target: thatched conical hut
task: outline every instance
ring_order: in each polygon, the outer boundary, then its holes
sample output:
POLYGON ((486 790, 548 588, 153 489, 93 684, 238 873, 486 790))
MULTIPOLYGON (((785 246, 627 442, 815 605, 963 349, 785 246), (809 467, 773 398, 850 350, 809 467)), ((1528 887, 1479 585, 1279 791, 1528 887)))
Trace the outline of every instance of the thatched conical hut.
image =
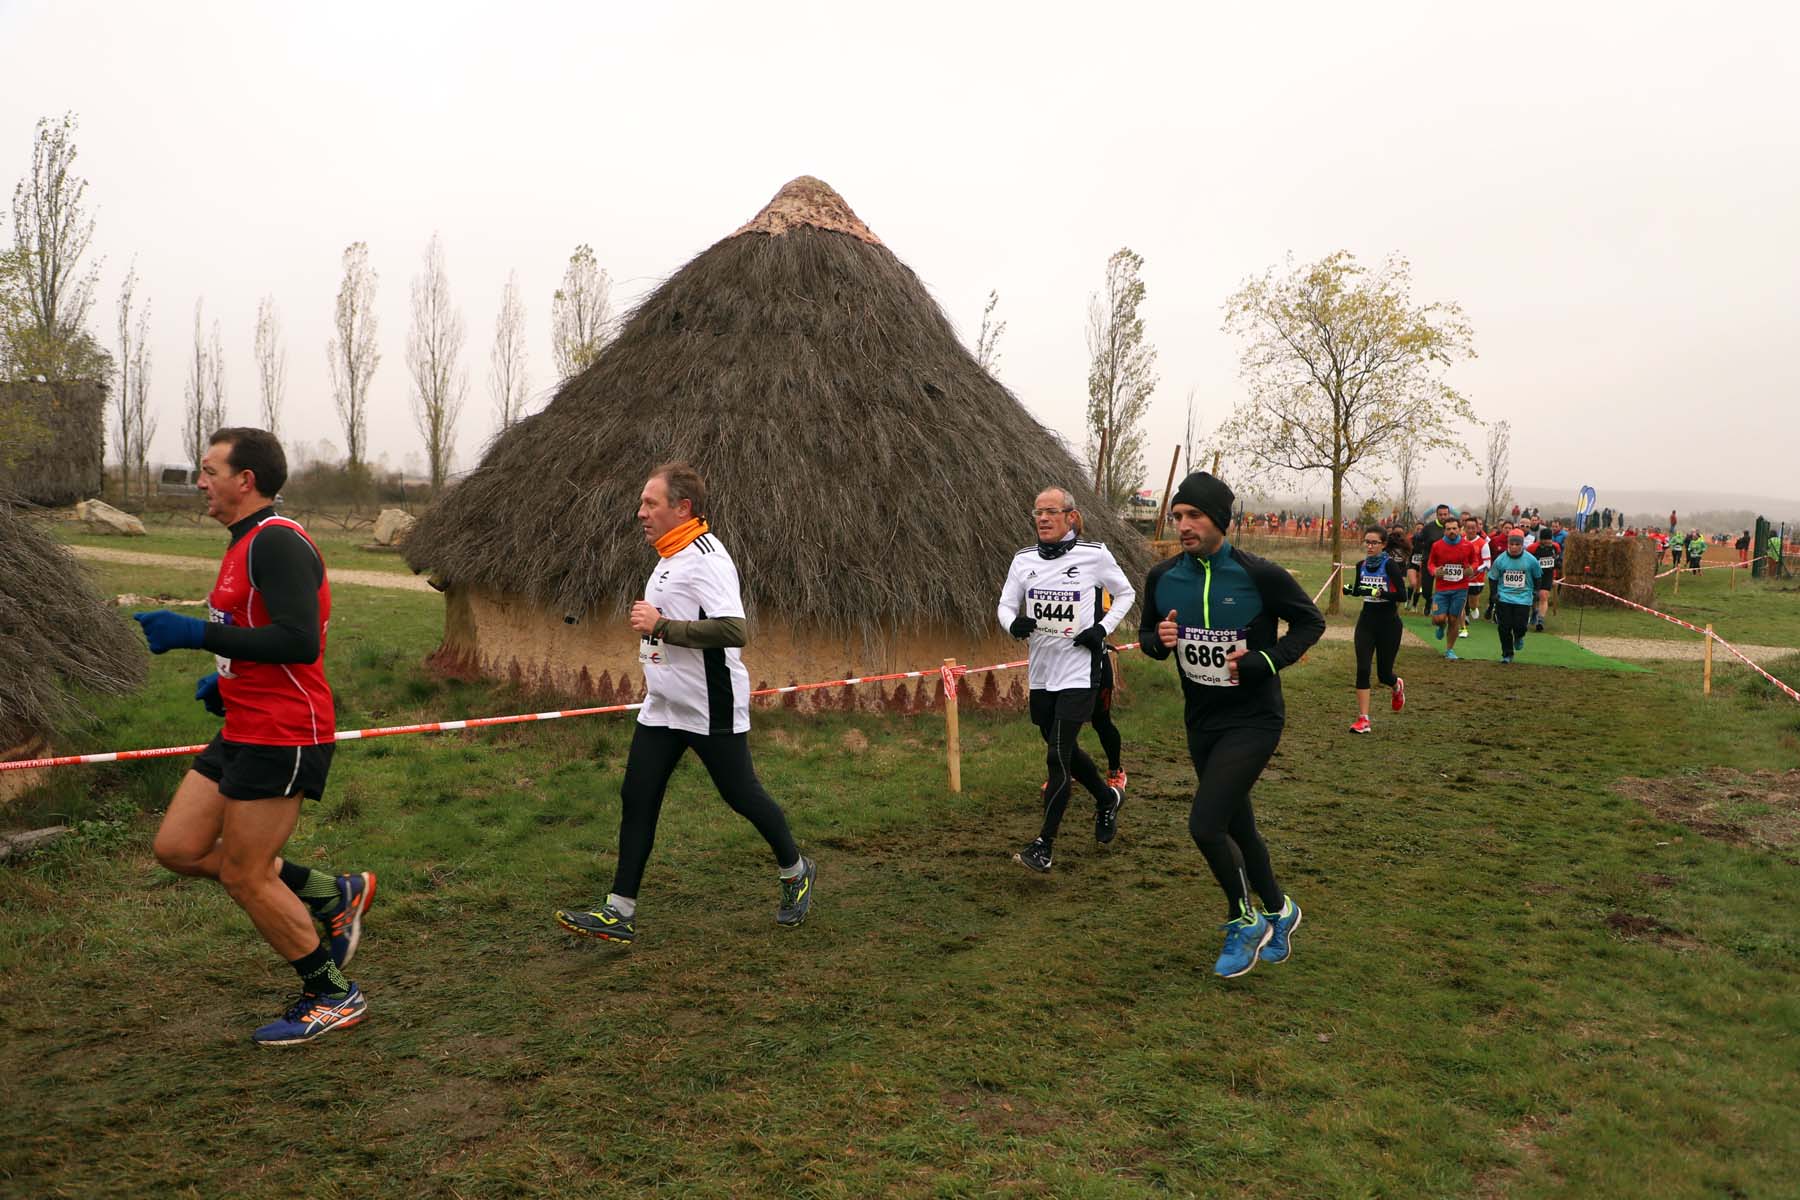
MULTIPOLYGON (((1088 537, 1107 541, 1133 576, 1148 564, 1145 542, 1094 495, 1067 449, 973 358, 920 281, 824 182, 805 176, 788 183, 756 217, 688 262, 634 310, 594 365, 562 386, 548 406, 499 437, 478 468, 429 509, 404 546, 410 565, 440 577, 448 597, 440 667, 608 699, 641 694, 635 639, 623 620, 654 560, 633 519, 644 478, 661 460, 688 459, 709 481, 711 523, 738 562, 752 629, 744 658, 756 687, 935 666, 947 655, 969 664, 1019 656, 1021 647, 998 633, 993 608, 1011 556, 1034 537, 1027 515, 1036 492, 1050 483, 1070 487, 1084 510, 1088 537)), ((909 705, 936 698, 935 686, 880 698, 909 705)))
POLYGON ((0 489, 36 505, 64 506, 101 495, 103 485, 104 425, 108 384, 90 381, 64 381, 41 383, 22 381, 0 381, 0 439, 17 438, 25 447, 0 445, 0 489))
MULTIPOLYGON (((79 714, 79 692, 125 692, 137 688, 146 676, 148 656, 140 636, 92 587, 74 556, 52 539, 40 522, 25 515, 10 497, 0 493, 0 652, 0 761, 39 757, 48 745, 48 738, 59 725, 79 714)), ((28 771, 0 773, 0 803, 34 781, 28 771)))

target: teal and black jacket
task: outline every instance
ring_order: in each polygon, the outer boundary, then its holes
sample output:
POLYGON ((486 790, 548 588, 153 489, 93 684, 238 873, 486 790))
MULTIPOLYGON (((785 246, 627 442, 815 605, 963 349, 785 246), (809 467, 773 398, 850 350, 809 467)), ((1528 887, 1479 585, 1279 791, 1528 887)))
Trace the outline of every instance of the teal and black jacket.
POLYGON ((1172 609, 1182 625, 1215 629, 1244 628, 1248 654, 1239 661, 1238 687, 1204 687, 1181 677, 1189 726, 1217 717, 1236 723, 1283 723, 1286 714, 1277 672, 1295 663, 1322 635, 1326 625, 1322 614, 1288 570, 1233 546, 1227 540, 1214 555, 1204 558, 1183 552, 1152 566, 1138 598, 1140 650, 1153 659, 1167 659, 1174 651, 1162 645, 1156 629, 1172 609), (1287 622, 1287 634, 1278 637, 1278 622, 1287 622))

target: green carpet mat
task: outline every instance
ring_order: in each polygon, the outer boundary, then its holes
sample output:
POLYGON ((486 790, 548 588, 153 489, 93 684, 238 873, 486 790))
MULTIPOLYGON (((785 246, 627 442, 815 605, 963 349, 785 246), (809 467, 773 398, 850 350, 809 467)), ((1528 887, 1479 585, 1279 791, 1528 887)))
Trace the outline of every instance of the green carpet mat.
MULTIPOLYGON (((1628 672, 1645 672, 1648 668, 1593 653, 1562 637, 1547 633, 1529 632, 1523 648, 1515 655, 1514 664, 1628 672)), ((1498 664, 1500 656, 1498 628, 1485 620, 1476 623, 1476 632, 1460 636, 1454 650, 1460 660, 1498 664)), ((1413 636, 1441 655, 1444 643, 1435 640, 1432 622, 1425 617, 1410 616, 1402 618, 1404 625, 1413 636)))

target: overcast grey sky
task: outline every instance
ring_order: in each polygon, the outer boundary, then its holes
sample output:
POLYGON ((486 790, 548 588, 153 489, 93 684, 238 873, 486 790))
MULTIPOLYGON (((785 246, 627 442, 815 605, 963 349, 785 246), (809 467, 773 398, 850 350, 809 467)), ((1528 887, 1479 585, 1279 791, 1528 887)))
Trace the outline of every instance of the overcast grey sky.
POLYGON ((1145 257, 1147 332, 1161 355, 1148 458, 1158 488, 1192 386, 1209 425, 1241 397, 1234 342, 1220 331, 1220 302, 1249 274, 1344 247, 1370 263, 1395 250, 1413 262, 1416 298, 1457 300, 1471 319, 1480 356, 1451 375, 1483 419, 1514 421, 1513 480, 1543 486, 1682 489, 1795 497, 1800 278, 1800 19, 1793 6, 1644 4, 1159 6, 941 4, 871 5, 0 3, 0 175, 8 187, 28 169, 34 121, 72 108, 104 267, 92 327, 110 344, 118 282, 132 257, 153 308, 154 392, 163 417, 154 457, 173 461, 195 299, 223 326, 235 420, 256 418, 251 341, 259 296, 274 295, 291 359, 285 438, 341 445, 323 356, 344 246, 364 239, 378 274, 383 361, 373 388, 370 447, 399 465, 418 453, 403 359, 410 281, 435 230, 468 324, 471 389, 457 465, 471 466, 493 428, 486 359, 506 272, 517 269, 527 307, 536 407, 550 386, 549 298, 576 243, 592 243, 623 307, 756 212, 789 177, 808 172, 828 181, 930 288, 972 344, 987 290, 999 288, 1006 327, 998 373, 1038 418, 1079 444, 1085 399, 1084 311, 1112 250, 1127 244, 1145 257))

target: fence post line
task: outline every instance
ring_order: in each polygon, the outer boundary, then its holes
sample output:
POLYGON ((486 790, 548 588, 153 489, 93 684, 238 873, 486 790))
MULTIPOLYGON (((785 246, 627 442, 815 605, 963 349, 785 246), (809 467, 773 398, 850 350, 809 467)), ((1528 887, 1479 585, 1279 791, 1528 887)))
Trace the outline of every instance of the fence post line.
POLYGON ((950 792, 961 794, 959 714, 956 675, 957 664, 955 658, 945 658, 942 663, 947 671, 945 693, 945 709, 947 758, 950 792))
POLYGON ((1682 571, 1679 565, 1674 568, 1674 580, 1673 591, 1675 595, 1679 595, 1679 587, 1682 571))
POLYGON ((1705 628, 1703 659, 1703 696, 1710 696, 1712 689, 1713 659, 1713 626, 1709 623, 1705 628))

